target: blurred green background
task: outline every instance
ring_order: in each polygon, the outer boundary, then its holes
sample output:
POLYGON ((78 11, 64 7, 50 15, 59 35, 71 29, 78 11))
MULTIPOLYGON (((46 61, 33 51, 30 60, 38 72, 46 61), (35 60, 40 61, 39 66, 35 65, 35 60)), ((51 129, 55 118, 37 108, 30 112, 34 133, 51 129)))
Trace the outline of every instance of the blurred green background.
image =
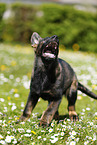
POLYGON ((63 5, 52 3, 36 5, 29 4, 17 3, 10 4, 0 3, 0 43, 4 42, 13 43, 11 44, 16 43, 30 44, 30 40, 31 34, 35 31, 39 33, 41 37, 45 37, 54 35, 58 35, 60 42, 60 47, 66 49, 70 49, 78 51, 78 50, 83 51, 97 52, 97 12, 94 12, 96 13, 79 10, 78 10, 72 6, 67 5, 63 5))

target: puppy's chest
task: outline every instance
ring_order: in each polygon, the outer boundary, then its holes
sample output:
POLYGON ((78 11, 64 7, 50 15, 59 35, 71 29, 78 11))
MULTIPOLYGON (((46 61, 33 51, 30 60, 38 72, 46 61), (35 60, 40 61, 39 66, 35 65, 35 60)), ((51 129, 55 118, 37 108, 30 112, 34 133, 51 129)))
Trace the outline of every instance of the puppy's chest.
POLYGON ((32 80, 31 81, 31 89, 35 91, 35 93, 40 94, 41 94, 49 90, 51 90, 52 86, 52 85, 46 73, 41 71, 40 72, 36 72, 34 75, 32 80))

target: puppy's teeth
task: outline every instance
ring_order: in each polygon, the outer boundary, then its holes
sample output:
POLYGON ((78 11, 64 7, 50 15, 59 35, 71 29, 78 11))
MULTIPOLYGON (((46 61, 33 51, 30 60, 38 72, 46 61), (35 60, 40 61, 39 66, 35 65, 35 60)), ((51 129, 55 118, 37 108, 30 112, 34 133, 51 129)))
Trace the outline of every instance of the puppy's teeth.
POLYGON ((55 58, 55 55, 50 53, 44 53, 43 55, 44 57, 55 58))

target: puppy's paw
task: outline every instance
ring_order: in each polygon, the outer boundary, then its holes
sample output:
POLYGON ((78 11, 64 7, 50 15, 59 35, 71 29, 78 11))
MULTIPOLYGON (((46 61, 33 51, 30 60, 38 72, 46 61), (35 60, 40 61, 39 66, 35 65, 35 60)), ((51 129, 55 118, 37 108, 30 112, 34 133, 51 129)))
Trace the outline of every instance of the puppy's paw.
POLYGON ((47 122, 40 120, 39 125, 40 126, 44 127, 48 127, 49 125, 47 122))
POLYGON ((76 112, 74 111, 69 111, 69 117, 71 121, 75 121, 74 122, 79 120, 79 118, 76 112))
POLYGON ((17 123, 21 122, 25 121, 29 118, 22 115, 17 121, 16 119, 16 124, 19 124, 17 123))
POLYGON ((79 119, 78 115, 71 115, 73 116, 69 116, 70 120, 74 122, 79 120, 79 119))

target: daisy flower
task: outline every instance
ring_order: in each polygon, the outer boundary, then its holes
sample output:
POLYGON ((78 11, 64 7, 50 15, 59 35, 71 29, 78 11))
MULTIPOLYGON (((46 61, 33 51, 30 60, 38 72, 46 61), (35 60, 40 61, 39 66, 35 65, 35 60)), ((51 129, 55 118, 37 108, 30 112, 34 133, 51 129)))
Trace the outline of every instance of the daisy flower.
POLYGON ((54 131, 53 130, 51 127, 49 130, 50 133, 54 131))
POLYGON ((75 141, 71 141, 70 144, 71 145, 76 145, 76 142, 75 141))
POLYGON ((51 139, 50 138, 51 143, 54 143, 58 141, 58 138, 54 137, 51 139))

